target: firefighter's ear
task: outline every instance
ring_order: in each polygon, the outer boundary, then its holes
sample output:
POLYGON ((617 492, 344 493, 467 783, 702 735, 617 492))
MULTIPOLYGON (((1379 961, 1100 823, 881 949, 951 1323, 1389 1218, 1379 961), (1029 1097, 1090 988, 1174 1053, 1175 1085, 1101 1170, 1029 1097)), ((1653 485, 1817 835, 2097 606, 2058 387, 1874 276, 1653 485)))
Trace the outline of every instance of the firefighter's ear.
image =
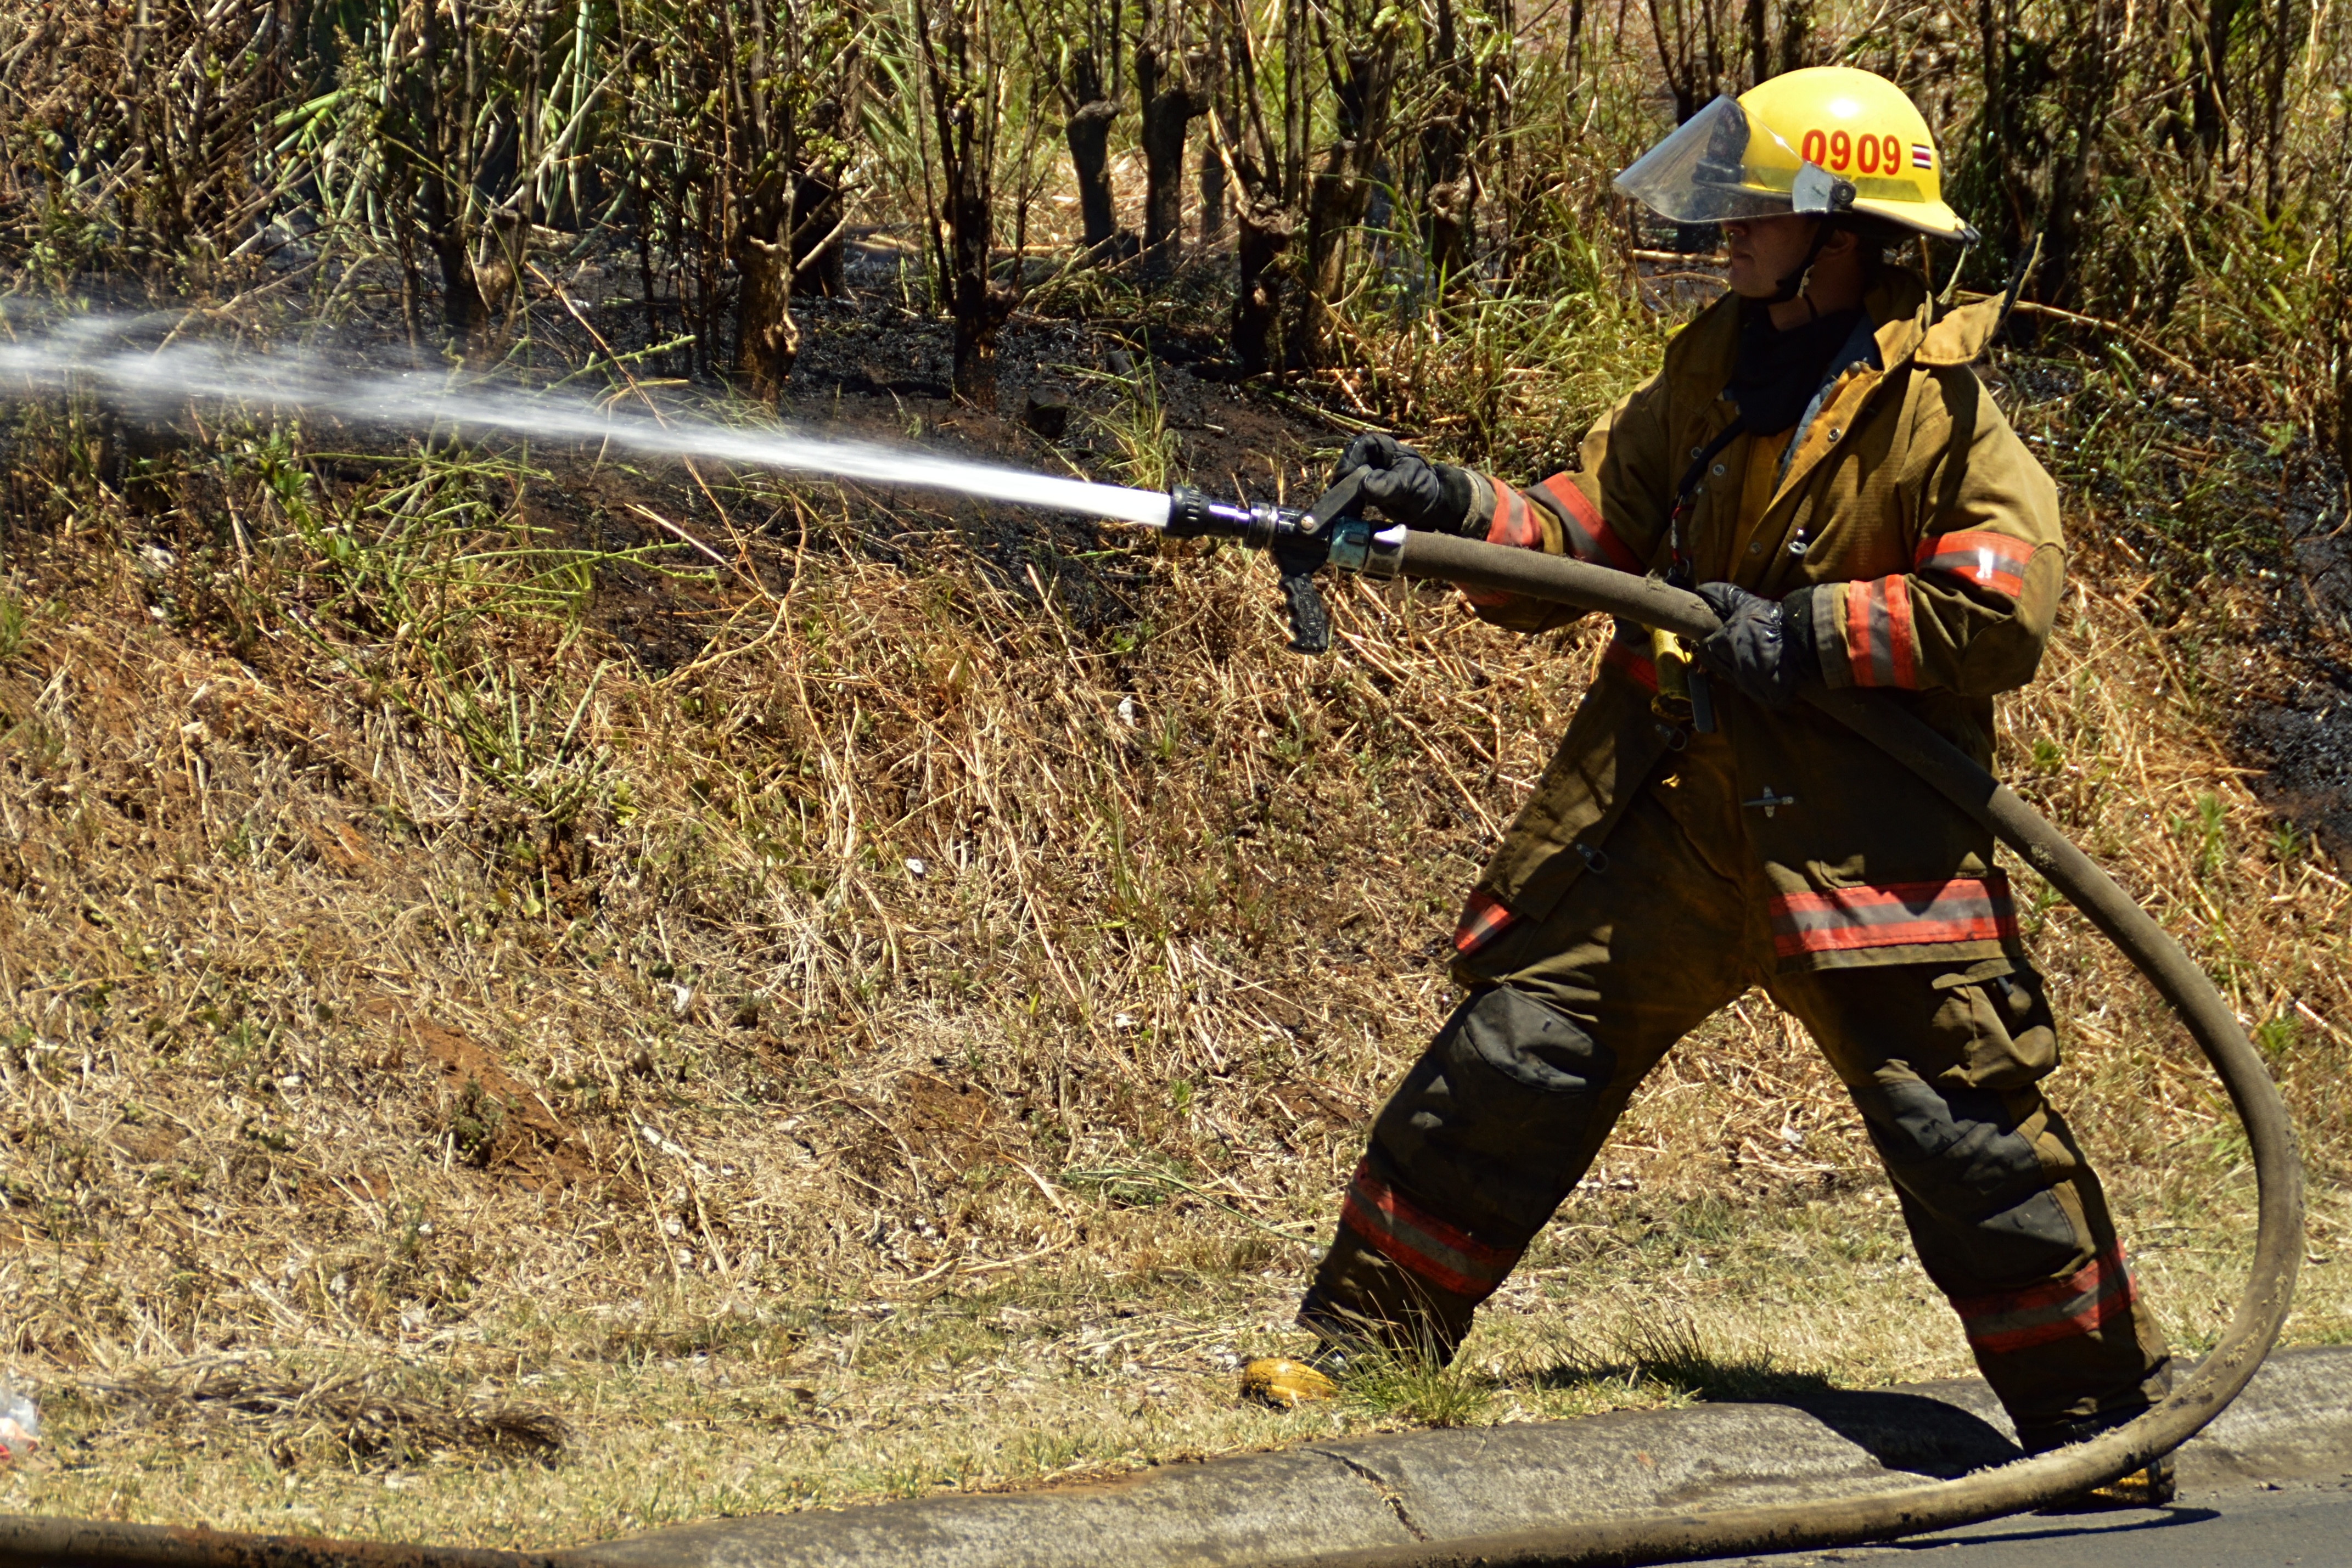
POLYGON ((1833 226, 1822 244, 1816 260, 1842 261, 1856 254, 1861 247, 1861 236, 1850 228, 1838 225, 1833 226))

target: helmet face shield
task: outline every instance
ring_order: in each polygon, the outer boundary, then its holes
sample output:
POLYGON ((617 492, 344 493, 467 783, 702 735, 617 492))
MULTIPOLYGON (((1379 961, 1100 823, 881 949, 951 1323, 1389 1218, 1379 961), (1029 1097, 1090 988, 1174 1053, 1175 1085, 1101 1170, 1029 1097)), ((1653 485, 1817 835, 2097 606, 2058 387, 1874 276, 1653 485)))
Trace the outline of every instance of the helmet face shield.
POLYGON ((1688 224, 1710 224, 1789 214, 1793 210, 1791 189, 1803 160, 1770 130, 1754 122, 1737 99, 1723 94, 1616 177, 1613 186, 1671 221, 1688 224))

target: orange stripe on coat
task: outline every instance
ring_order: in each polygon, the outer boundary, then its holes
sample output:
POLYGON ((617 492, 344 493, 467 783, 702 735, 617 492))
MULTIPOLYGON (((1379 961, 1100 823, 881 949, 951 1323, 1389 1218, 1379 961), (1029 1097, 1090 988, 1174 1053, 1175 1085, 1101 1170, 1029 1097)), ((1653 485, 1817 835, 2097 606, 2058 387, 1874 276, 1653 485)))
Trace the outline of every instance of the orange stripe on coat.
MULTIPOLYGON (((1500 480, 1488 476, 1495 494, 1495 507, 1486 536, 1486 542, 1518 548, 1540 549, 1542 533, 1527 499, 1500 480)), ((1462 591, 1466 601, 1474 606, 1492 610, 1523 602, 1523 596, 1504 591, 1465 587, 1462 591)))
POLYGON ((1987 530, 1969 530, 1926 538, 1915 554, 1915 570, 1954 576, 2013 601, 2021 595, 2024 573, 2033 549, 2024 541, 1987 530))
POLYGON ((1403 1268, 1456 1294, 1483 1300, 1506 1277, 1524 1249, 1496 1248, 1481 1242, 1381 1181, 1367 1161, 1359 1164, 1343 1203, 1341 1223, 1377 1250, 1403 1268))
POLYGON ((1601 657, 1601 666, 1615 669, 1640 687, 1654 695, 1658 690, 1658 675, 1654 659, 1622 638, 1613 637, 1604 646, 1601 657))
POLYGON ((1526 498, 1501 480, 1489 478, 1496 499, 1486 542, 1524 549, 1540 548, 1542 541, 1541 529, 1526 498))
POLYGON ((1937 882, 1895 883, 1782 894, 1767 905, 1779 957, 1916 945, 2014 940, 2018 934, 2014 904, 2005 874, 1997 872, 1984 878, 1957 877, 1937 882))
POLYGON ((1908 583, 1899 576, 1881 579, 1880 587, 1886 601, 1887 623, 1891 643, 1894 685, 1904 689, 1916 689, 1916 635, 1908 583))
POLYGON ((1473 893, 1461 915, 1453 940, 1457 953, 1466 955, 1484 946, 1509 925, 1517 916, 1490 892, 1479 890, 1473 893))
POLYGON ((1633 573, 1643 570, 1640 558, 1624 543, 1567 474, 1559 474, 1541 481, 1538 488, 1555 501, 1565 515, 1570 553, 1582 559, 1633 573))
POLYGON ((2019 1291, 1950 1298, 1973 1349, 1990 1355, 2011 1353, 2095 1333, 2116 1319, 2129 1316, 2137 1292, 2117 1244, 2111 1244, 2081 1269, 2062 1279, 2019 1291))
POLYGON ((1872 640, 1870 625, 1871 597, 1868 583, 1849 582, 1842 586, 1846 608, 1845 647, 1853 685, 1864 687, 1877 685, 1872 656, 1872 640))

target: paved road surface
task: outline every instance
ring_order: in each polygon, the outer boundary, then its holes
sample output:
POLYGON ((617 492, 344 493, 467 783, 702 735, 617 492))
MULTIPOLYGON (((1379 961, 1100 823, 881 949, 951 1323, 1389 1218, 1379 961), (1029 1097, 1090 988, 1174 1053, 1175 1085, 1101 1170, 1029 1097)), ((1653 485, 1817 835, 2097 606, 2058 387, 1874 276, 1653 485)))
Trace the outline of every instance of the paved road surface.
POLYGON ((1844 1563, 1916 1562, 1922 1568, 2342 1568, 2352 1563, 2352 1480, 2278 1489, 2184 1494, 2171 1510, 2025 1517, 1991 1522, 1893 1545, 1758 1559, 1717 1560, 1722 1568, 1736 1562, 1772 1568, 1844 1563))

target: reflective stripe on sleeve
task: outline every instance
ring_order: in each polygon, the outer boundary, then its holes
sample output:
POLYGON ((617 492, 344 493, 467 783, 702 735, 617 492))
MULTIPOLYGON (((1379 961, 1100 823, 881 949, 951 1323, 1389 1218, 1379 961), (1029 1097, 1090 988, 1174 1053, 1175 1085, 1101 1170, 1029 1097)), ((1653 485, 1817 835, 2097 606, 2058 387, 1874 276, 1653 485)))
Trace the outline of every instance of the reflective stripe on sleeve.
POLYGON ((1916 554, 1916 570, 1953 576, 2013 601, 2021 595, 2024 573, 2033 549, 2022 540, 1990 531, 1973 530, 1929 537, 1922 541, 1916 554))
POLYGON ((1343 1205, 1341 1221, 1368 1244, 1404 1269, 1453 1293, 1483 1299, 1501 1282, 1524 1250, 1487 1246, 1415 1203, 1381 1179, 1366 1161, 1357 1166, 1343 1205))
POLYGON ((1537 495, 1549 501, 1561 520, 1569 554, 1580 559, 1630 572, 1642 571, 1642 560, 1610 527, 1599 510, 1574 484, 1571 476, 1564 473, 1547 477, 1537 487, 1537 495))
POLYGON ((1523 549, 1540 549, 1543 543, 1541 526, 1527 498, 1504 482, 1489 476, 1496 498, 1493 516, 1486 537, 1486 542, 1523 549))
POLYGON ((1972 1348, 1980 1354, 1998 1354, 2023 1350, 2098 1332, 2114 1320, 2128 1317, 2137 1295, 2118 1244, 2111 1244, 2083 1268, 2057 1281, 2015 1291, 1950 1298, 1972 1348))
POLYGON ((1645 691, 1654 695, 1658 692, 1658 678, 1654 660, 1637 643, 1617 634, 1612 637, 1602 649, 1600 663, 1602 668, 1614 669, 1645 691))
MULTIPOLYGON (((1543 537, 1540 522, 1526 497, 1501 480, 1488 475, 1487 481, 1494 494, 1494 507, 1486 536, 1486 542, 1517 548, 1542 549, 1543 537)), ((1465 587, 1462 590, 1465 599, 1474 606, 1487 609, 1501 609, 1521 602, 1522 596, 1503 591, 1465 587)))
POLYGON ((1517 916, 1492 894, 1482 889, 1473 893, 1462 912, 1453 941, 1458 954, 1467 955, 1483 946, 1507 927, 1517 916))
POLYGON ((1856 886, 1780 895, 1769 904, 1776 953, 1780 957, 1894 946, 2016 939, 2018 930, 2013 901, 2005 873, 1996 872, 1988 877, 1856 886))
POLYGON ((1916 685, 1916 636, 1908 584, 1900 575, 1844 584, 1846 616, 1844 641, 1853 683, 1855 686, 1915 688, 1916 685))

